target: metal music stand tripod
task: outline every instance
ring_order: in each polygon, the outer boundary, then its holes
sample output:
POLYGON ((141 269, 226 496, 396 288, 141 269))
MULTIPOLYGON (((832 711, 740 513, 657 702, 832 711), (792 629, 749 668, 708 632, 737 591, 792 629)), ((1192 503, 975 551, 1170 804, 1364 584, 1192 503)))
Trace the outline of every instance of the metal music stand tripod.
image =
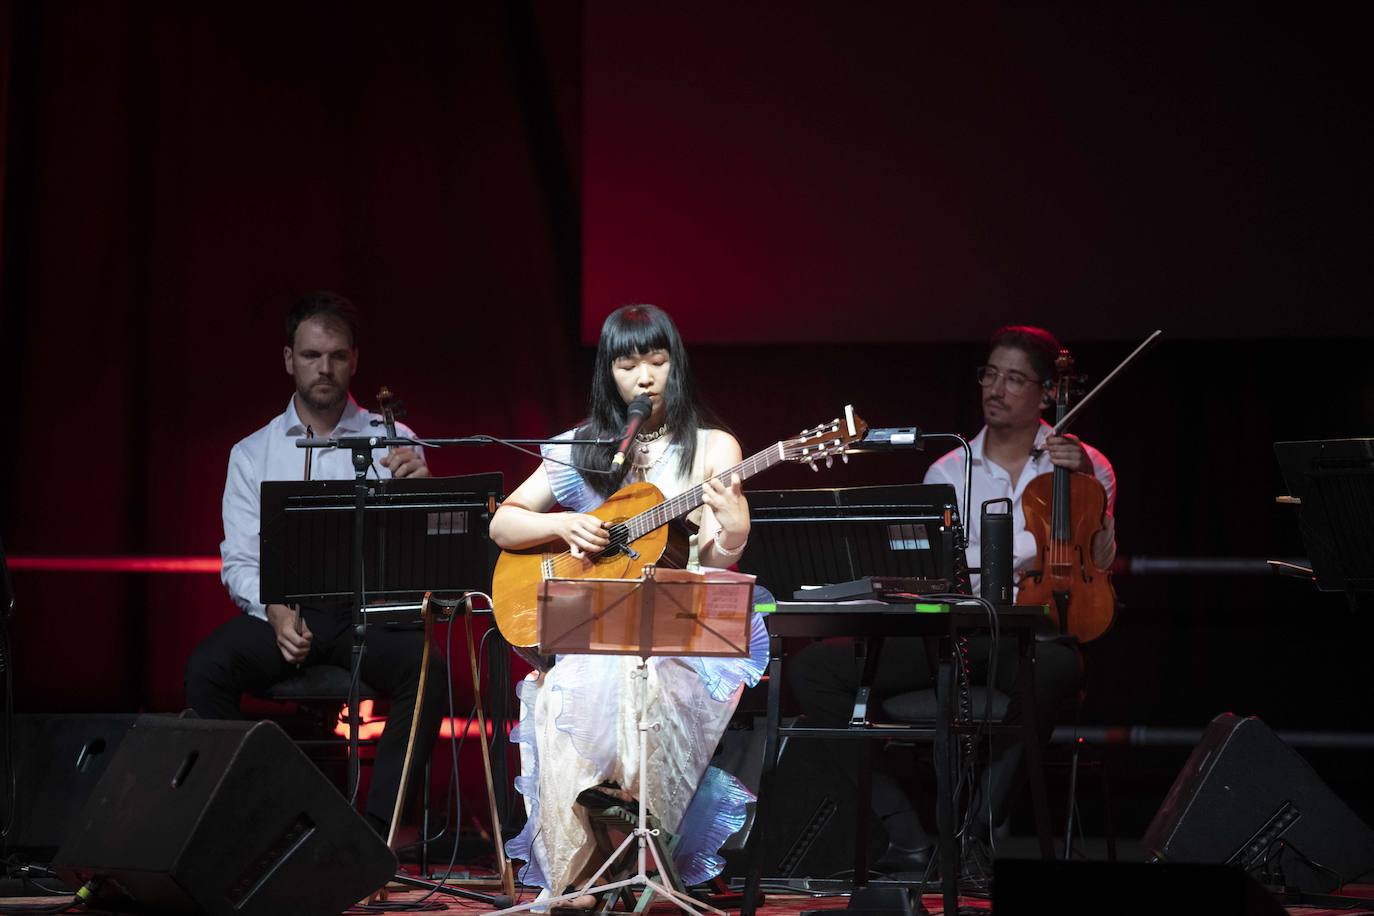
POLYGON ((658 726, 647 722, 648 661, 651 656, 748 657, 751 628, 753 577, 730 573, 698 573, 647 566, 642 579, 545 579, 539 599, 541 653, 567 654, 639 655, 640 661, 634 672, 639 738, 638 824, 579 890, 503 910, 497 916, 551 906, 589 894, 637 887, 653 892, 693 916, 709 912, 725 916, 724 912, 677 891, 660 880, 668 872, 651 837, 658 832, 649 826, 645 776, 648 757, 647 733, 658 726), (632 844, 637 844, 637 871, 624 879, 601 881, 632 844), (658 869, 658 879, 648 874, 650 857, 658 869))
MULTIPOLYGON (((352 601, 352 651, 349 696, 349 791, 359 781, 359 676, 371 609, 391 612, 413 606, 417 615, 426 592, 489 591, 494 549, 486 532, 502 493, 503 477, 498 473, 442 478, 367 480, 376 438, 334 440, 353 451, 355 480, 264 481, 261 486, 261 602, 281 604, 352 601)), ((396 881, 492 905, 508 899, 435 885, 398 874, 396 881)))

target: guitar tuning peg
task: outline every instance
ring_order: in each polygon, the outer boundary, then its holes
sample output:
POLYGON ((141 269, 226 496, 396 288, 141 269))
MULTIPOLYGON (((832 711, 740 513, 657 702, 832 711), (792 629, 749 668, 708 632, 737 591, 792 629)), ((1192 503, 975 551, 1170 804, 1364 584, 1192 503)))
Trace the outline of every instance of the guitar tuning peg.
POLYGON ((819 470, 815 463, 814 457, 807 459, 807 464, 813 472, 818 472, 819 470))
POLYGON ((833 455, 826 455, 826 467, 829 468, 833 467, 833 455))
POLYGON ((847 464, 848 462, 848 452, 842 452, 841 455, 842 463, 847 464))

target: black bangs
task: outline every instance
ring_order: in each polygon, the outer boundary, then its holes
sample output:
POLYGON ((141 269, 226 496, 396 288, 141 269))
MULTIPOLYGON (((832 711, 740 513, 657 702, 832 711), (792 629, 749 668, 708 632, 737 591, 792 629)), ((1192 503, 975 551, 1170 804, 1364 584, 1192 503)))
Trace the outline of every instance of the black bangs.
POLYGON ((633 305, 617 310, 604 323, 599 347, 603 359, 611 361, 637 353, 645 354, 658 349, 673 351, 676 335, 670 319, 662 310, 650 305, 633 305))

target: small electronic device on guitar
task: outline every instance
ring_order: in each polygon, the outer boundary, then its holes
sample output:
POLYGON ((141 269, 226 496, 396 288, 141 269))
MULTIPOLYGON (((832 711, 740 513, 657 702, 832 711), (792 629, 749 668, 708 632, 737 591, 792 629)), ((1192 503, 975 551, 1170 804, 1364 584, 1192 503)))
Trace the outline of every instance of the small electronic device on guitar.
MULTIPOLYGON (((682 518, 703 504, 703 488, 700 484, 666 501, 655 485, 642 481, 622 488, 589 514, 609 524, 610 546, 592 558, 590 566, 573 557, 560 539, 522 550, 502 551, 493 575, 493 614, 502 635, 515 647, 536 646, 538 639, 538 591, 545 578, 639 578, 645 565, 686 565, 687 546, 670 537, 670 522, 682 518)), ((852 443, 863 438, 868 425, 846 405, 844 417, 801 432, 798 436, 777 442, 715 477, 728 483, 736 474, 743 480, 783 462, 804 463, 818 471, 818 461, 830 466, 837 455, 846 461, 845 450, 852 443)))

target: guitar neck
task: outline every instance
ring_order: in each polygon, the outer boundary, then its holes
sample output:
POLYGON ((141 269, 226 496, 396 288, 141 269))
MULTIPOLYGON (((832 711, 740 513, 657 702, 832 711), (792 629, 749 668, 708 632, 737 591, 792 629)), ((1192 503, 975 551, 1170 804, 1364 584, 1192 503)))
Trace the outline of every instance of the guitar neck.
MULTIPOLYGON (((676 519, 686 515, 702 505, 704 484, 699 484, 629 519, 624 523, 632 541, 676 519)), ((759 452, 738 464, 715 475, 714 479, 727 483, 736 475, 745 480, 782 462, 784 453, 783 443, 779 442, 759 452)))

